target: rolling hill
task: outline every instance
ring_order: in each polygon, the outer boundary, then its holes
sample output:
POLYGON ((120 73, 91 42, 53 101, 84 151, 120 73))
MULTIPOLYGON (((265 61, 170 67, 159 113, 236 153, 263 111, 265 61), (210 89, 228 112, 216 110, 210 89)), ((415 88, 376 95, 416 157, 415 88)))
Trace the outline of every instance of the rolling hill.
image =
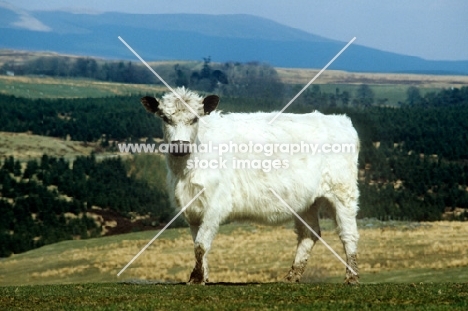
MULTIPOLYGON (((210 55, 215 62, 237 61, 241 62, 256 61, 265 62, 278 67, 321 68, 346 44, 282 25, 267 19, 249 15, 147 14, 108 13, 102 14, 77 14, 60 11, 21 11, 0 3, 0 27, 2 35, 0 39, 0 48, 46 51, 121 59, 134 59, 133 55, 116 37, 121 36, 146 60, 199 60, 210 55)), ((431 61, 420 58, 377 50, 359 45, 359 39, 329 68, 349 71, 368 72, 398 72, 452 74, 468 74, 468 61, 431 61)))
MULTIPOLYGON (((156 235, 155 231, 137 232, 94 239, 64 241, 2 259, 0 267, 0 286, 34 285, 91 282, 148 282, 157 283, 186 282, 193 265, 193 244, 188 228, 167 229, 119 278, 116 274, 156 235)), ((468 275, 467 242, 465 238, 468 231, 463 222, 434 222, 430 223, 382 222, 367 219, 359 222, 361 238, 360 245, 360 270, 362 283, 389 282, 393 283, 428 282, 463 282, 468 275)), ((279 282, 285 276, 291 263, 296 245, 296 239, 292 226, 268 227, 249 224, 233 223, 221 227, 209 256, 211 260, 210 282, 279 282)), ((320 243, 314 249, 303 278, 302 283, 342 283, 344 266, 320 243)), ((342 256, 341 243, 330 220, 321 220, 323 238, 342 256)))

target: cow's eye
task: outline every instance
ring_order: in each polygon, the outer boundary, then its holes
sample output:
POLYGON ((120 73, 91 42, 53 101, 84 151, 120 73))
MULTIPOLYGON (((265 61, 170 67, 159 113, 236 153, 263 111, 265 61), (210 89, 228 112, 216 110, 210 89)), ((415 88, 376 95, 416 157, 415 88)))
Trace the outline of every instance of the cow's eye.
POLYGON ((191 121, 191 124, 194 124, 198 122, 198 117, 194 119, 191 121))

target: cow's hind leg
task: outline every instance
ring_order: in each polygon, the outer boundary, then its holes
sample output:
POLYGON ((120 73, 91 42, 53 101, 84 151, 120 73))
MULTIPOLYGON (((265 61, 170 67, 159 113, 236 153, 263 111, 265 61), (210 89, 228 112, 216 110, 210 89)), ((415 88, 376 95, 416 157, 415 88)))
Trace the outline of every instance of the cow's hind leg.
POLYGON ((356 215, 358 210, 357 201, 357 195, 353 196, 347 196, 344 200, 336 199, 334 203, 335 211, 335 217, 339 236, 343 244, 347 259, 346 276, 344 282, 348 284, 359 284, 359 278, 357 260, 357 245, 359 238, 358 229, 357 231, 356 215))
POLYGON ((190 226, 191 231, 194 242, 195 266, 191 274, 189 279, 188 284, 205 284, 208 280, 209 276, 209 272, 207 256, 209 251, 211 247, 211 244, 218 230, 218 226, 213 225, 209 226, 203 224, 200 226, 190 226))
MULTIPOLYGON (((287 282, 299 282, 305 269, 311 251, 316 242, 319 240, 317 236, 308 229, 300 220, 296 218, 295 223, 296 232, 298 237, 298 241, 296 253, 292 266, 290 270, 284 279, 287 282)), ((314 232, 320 236, 320 230, 318 212, 321 203, 319 198, 306 212, 301 214, 301 218, 314 230, 314 232)))

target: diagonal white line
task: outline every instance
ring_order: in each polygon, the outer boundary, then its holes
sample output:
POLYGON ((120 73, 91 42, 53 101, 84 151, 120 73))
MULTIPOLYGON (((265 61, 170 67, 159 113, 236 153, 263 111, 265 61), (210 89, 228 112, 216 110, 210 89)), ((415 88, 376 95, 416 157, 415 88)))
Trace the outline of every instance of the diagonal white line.
POLYGON ((283 203, 283 204, 312 232, 329 250, 350 270, 354 275, 358 275, 338 254, 322 239, 320 235, 315 232, 295 211, 271 188, 268 189, 283 203))
POLYGON ((153 73, 170 91, 175 94, 177 98, 182 101, 189 110, 198 117, 198 118, 202 123, 206 124, 206 122, 201 118, 200 117, 194 109, 188 105, 174 89, 168 84, 165 81, 157 72, 152 69, 149 65, 131 46, 127 44, 125 40, 119 36, 118 37, 118 38, 135 56, 153 73))
POLYGON ((163 229, 161 229, 153 239, 147 243, 147 245, 141 249, 139 253, 133 257, 133 259, 116 275, 119 276, 138 258, 155 240, 172 224, 172 222, 178 217, 205 191, 204 187, 193 199, 188 202, 186 206, 181 209, 179 213, 168 223, 166 225, 163 229))
POLYGON ((281 111, 277 113, 277 114, 268 124, 272 124, 280 114, 284 112, 304 91, 329 67, 351 44, 355 41, 356 37, 353 37, 344 48, 343 48, 326 64, 324 68, 317 73, 313 79, 309 81, 309 83, 300 90, 295 97, 290 100, 281 111))

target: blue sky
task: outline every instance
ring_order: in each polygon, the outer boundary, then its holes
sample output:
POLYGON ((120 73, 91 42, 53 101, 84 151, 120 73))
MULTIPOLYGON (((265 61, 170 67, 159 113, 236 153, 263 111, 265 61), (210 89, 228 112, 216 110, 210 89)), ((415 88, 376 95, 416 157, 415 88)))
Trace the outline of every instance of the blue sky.
POLYGON ((166 1, 150 0, 132 0, 128 1, 104 0, 6 0, 16 6, 28 10, 49 10, 62 9, 80 12, 100 12, 115 11, 131 13, 153 13, 157 14, 172 13, 225 14, 249 14, 268 18, 286 25, 329 38, 348 42, 352 37, 357 36, 356 44, 408 55, 418 56, 426 59, 447 60, 468 60, 468 1, 462 0, 333 0, 239 0, 235 1, 219 0, 170 0, 166 1))

